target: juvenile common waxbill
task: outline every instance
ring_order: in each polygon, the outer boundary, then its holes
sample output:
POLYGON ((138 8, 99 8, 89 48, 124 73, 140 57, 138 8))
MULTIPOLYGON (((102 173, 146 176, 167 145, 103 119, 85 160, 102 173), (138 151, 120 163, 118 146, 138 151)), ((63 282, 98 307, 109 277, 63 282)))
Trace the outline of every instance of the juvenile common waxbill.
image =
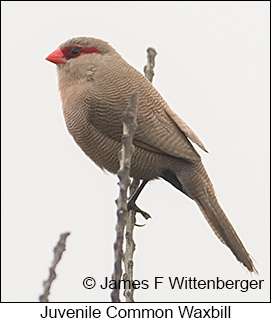
POLYGON ((76 142, 84 152, 88 156, 100 167, 112 173, 116 173, 119 168, 118 153, 121 148, 122 126, 122 113, 127 108, 131 94, 135 92, 139 94, 138 100, 137 119, 138 126, 134 138, 135 151, 132 157, 130 174, 133 178, 147 181, 162 178, 195 201, 213 230, 221 241, 228 246, 238 260, 251 272, 256 271, 252 260, 218 202, 211 182, 198 154, 194 148, 191 142, 195 143, 204 150, 206 149, 200 140, 184 121, 175 114, 151 83, 139 72, 131 66, 106 42, 99 39, 87 37, 79 37, 68 40, 45 59, 57 65, 59 85, 64 115, 67 127, 76 142))

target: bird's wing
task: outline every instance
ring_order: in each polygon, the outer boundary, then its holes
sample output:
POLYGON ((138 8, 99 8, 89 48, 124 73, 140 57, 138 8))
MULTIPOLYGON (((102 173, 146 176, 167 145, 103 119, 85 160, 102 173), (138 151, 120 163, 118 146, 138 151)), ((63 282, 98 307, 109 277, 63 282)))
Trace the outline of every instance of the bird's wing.
POLYGON ((140 98, 137 115, 137 119, 138 127, 134 137, 134 144, 155 151, 168 154, 172 156, 185 159, 191 161, 199 161, 200 157, 191 143, 190 140, 206 151, 206 150, 203 144, 197 136, 187 124, 173 112, 159 94, 155 91, 151 96, 144 96, 143 103, 140 98))
POLYGON ((90 111, 89 122, 100 131, 115 140, 120 141, 122 133, 122 124, 121 120, 123 111, 127 108, 131 93, 138 92, 139 96, 138 98, 137 119, 138 126, 134 138, 134 144, 145 149, 169 155, 191 161, 199 161, 200 157, 193 146, 191 141, 197 144, 204 150, 206 150, 201 141, 182 119, 177 116, 170 108, 159 93, 153 86, 144 76, 130 66, 113 81, 109 78, 103 79, 103 83, 91 84, 87 86, 91 86, 87 92, 88 100, 86 104, 90 106, 90 111))
POLYGON ((193 142, 197 144, 200 148, 206 152, 208 152, 204 145, 199 138, 191 128, 174 112, 168 107, 167 107, 165 111, 167 113, 168 117, 172 119, 182 132, 193 142))

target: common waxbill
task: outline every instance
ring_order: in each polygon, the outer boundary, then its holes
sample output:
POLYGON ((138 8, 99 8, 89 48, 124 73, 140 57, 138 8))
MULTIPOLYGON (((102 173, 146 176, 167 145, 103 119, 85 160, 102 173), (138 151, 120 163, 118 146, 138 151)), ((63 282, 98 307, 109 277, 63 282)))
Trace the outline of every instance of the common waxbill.
POLYGON ((146 181, 161 178, 167 181, 196 202, 211 227, 220 240, 229 247, 238 260, 251 272, 256 271, 252 260, 218 202, 211 182, 198 154, 194 148, 191 142, 195 143, 204 150, 206 149, 200 140, 184 121, 175 114, 151 83, 139 72, 131 66, 106 42, 99 39, 87 37, 79 37, 68 40, 45 59, 57 65, 60 92, 62 100, 64 115, 67 127, 76 142, 86 154, 100 167, 112 173, 116 173, 119 168, 118 154, 121 148, 122 128, 122 119, 123 111, 127 108, 131 94, 137 91, 138 95, 137 122, 138 126, 133 139, 135 148, 131 163, 130 177, 146 181))

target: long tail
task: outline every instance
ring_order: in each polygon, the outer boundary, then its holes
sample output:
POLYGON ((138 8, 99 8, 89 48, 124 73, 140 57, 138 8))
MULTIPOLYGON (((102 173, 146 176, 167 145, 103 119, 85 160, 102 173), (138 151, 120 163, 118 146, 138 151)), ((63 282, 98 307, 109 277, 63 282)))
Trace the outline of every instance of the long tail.
POLYGON ((211 227, 220 240, 227 246, 228 246, 238 260, 251 272, 257 273, 257 271, 250 256, 238 236, 230 222, 223 211, 218 202, 211 182, 205 169, 202 163, 192 164, 185 163, 180 171, 176 172, 176 175, 182 186, 183 191, 194 200, 197 204, 211 227))

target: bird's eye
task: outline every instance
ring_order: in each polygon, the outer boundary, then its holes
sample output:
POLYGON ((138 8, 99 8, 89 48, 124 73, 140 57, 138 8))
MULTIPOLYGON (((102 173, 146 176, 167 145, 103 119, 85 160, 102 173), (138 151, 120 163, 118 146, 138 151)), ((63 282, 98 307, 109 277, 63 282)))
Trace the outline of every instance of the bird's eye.
POLYGON ((71 49, 70 53, 72 56, 76 56, 80 54, 81 52, 81 50, 77 47, 73 47, 75 48, 71 49))

